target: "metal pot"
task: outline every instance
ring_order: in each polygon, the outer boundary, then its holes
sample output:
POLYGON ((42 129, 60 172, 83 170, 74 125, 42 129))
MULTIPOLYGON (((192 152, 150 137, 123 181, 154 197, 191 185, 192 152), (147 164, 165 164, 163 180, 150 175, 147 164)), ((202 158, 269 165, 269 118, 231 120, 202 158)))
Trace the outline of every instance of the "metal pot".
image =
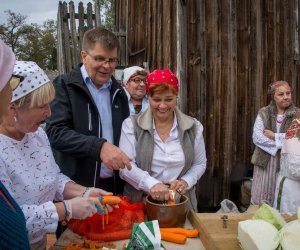
POLYGON ((146 211, 147 219, 150 220, 158 220, 160 228, 167 227, 182 227, 184 226, 188 210, 187 204, 188 200, 188 197, 184 195, 181 196, 180 201, 178 204, 172 205, 164 205, 160 204, 149 195, 146 198, 146 211))

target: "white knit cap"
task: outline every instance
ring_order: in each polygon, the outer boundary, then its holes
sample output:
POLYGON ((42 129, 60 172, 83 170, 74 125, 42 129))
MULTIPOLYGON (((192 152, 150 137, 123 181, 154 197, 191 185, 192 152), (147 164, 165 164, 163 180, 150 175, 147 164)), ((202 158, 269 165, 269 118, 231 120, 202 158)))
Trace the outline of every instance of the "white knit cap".
POLYGON ((29 61, 16 61, 14 69, 13 74, 17 75, 22 76, 25 78, 13 92, 11 103, 27 95, 43 85, 51 81, 49 80, 48 76, 45 73, 35 62, 29 61))
POLYGON ((10 79, 12 75, 13 70, 15 61, 15 56, 11 49, 0 39, 0 92, 4 88, 10 79))
POLYGON ((125 68, 123 72, 123 84, 127 84, 128 80, 132 77, 131 76, 135 74, 139 71, 145 71, 145 69, 138 66, 133 66, 131 67, 125 68))

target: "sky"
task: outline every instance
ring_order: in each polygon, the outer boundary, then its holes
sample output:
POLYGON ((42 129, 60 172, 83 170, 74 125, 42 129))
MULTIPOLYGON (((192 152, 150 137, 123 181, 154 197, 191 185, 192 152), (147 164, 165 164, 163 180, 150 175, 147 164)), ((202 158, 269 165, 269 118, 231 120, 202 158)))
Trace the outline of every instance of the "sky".
MULTIPOLYGON (((6 23, 7 16, 4 11, 9 10, 18 14, 25 15, 27 16, 26 22, 27 24, 34 23, 41 25, 48 19, 52 19, 57 20, 57 15, 59 0, 0 0, 0 24, 6 23)), ((73 0, 75 7, 75 12, 78 13, 78 4, 81 0, 73 0)), ((88 2, 94 3, 92 0, 82 0, 85 10, 88 2)), ((68 3, 71 1, 67 0, 65 1, 68 3)))

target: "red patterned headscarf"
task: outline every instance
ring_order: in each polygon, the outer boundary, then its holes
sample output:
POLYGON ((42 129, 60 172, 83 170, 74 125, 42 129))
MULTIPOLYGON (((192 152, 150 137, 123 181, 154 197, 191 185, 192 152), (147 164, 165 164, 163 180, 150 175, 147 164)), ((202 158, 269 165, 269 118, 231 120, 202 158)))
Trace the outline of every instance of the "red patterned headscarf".
POLYGON ((148 75, 146 87, 147 92, 148 91, 150 86, 156 84, 161 83, 165 83, 174 87, 174 88, 177 94, 179 90, 178 84, 178 81, 177 77, 173 74, 171 70, 167 69, 159 70, 161 69, 156 69, 148 75))

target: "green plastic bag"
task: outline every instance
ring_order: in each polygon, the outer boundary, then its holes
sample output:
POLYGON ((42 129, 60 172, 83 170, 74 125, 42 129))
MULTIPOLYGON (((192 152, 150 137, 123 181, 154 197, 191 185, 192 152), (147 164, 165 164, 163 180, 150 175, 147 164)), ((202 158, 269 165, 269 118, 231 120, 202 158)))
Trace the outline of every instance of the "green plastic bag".
POLYGON ((152 220, 154 221, 148 221, 140 223, 134 223, 129 241, 129 242, 125 250, 157 250, 164 250, 164 249, 161 244, 161 237, 159 225, 157 220, 152 220))

